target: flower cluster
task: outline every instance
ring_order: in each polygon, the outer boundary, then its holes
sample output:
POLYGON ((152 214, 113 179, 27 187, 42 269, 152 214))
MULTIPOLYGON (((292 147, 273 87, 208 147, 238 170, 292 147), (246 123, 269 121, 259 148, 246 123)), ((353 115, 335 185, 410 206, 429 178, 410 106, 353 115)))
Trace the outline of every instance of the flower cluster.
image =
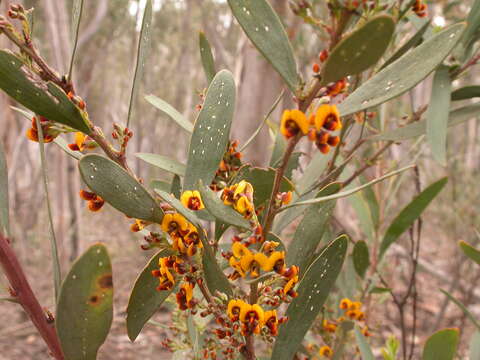
POLYGON ((308 138, 315 143, 318 149, 325 154, 329 152, 330 148, 338 145, 341 138, 330 133, 341 129, 342 125, 339 112, 335 105, 323 104, 318 109, 316 113, 311 115, 309 120, 304 113, 299 110, 285 110, 281 122, 281 133, 288 139, 299 134, 306 135, 308 132, 308 138))
MULTIPOLYGON (((48 143, 52 142, 59 134, 60 132, 53 128, 53 122, 45 118, 46 117, 39 116, 39 121, 41 126, 43 137, 43 142, 48 143)), ((27 130, 26 135, 28 139, 35 142, 39 141, 37 124, 36 117, 32 117, 31 127, 27 130)))
POLYGON ((187 208, 194 211, 200 210, 204 209, 204 205, 201 198, 199 191, 195 190, 193 191, 187 191, 183 192, 180 199, 182 204, 187 208))
POLYGON ((88 136, 84 134, 81 132, 76 132, 74 138, 74 143, 68 144, 68 147, 73 151, 78 151, 83 152, 83 151, 88 149, 89 150, 96 148, 97 146, 96 142, 88 136))
POLYGON ((418 17, 426 17, 427 15, 427 5, 421 0, 416 0, 413 5, 412 8, 412 9, 418 17))
POLYGON ((244 180, 243 180, 238 183, 228 187, 224 187, 221 197, 225 205, 233 206, 233 208, 241 214, 248 219, 252 218, 255 211, 253 201, 253 189, 252 185, 244 180))
POLYGON ((237 150, 238 145, 238 141, 236 140, 230 142, 217 170, 214 178, 210 186, 211 190, 218 191, 224 188, 229 181, 231 180, 242 165, 241 159, 243 154, 237 150))
POLYGON ((87 201, 88 203, 88 209, 93 212, 96 212, 100 210, 103 206, 105 202, 100 196, 92 192, 81 190, 79 194, 82 199, 87 201))
POLYGON ((196 227, 190 223, 180 214, 175 212, 166 214, 162 220, 161 229, 165 232, 169 234, 172 240, 172 249, 177 252, 183 255, 192 256, 196 254, 198 248, 202 248, 202 244, 200 240, 200 236, 196 227))

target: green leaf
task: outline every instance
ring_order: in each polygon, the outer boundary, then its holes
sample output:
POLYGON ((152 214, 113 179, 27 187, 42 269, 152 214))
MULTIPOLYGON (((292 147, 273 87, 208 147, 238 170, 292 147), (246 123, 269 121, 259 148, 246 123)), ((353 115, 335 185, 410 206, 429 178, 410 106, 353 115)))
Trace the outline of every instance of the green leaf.
POLYGON ((445 329, 437 332, 428 338, 423 350, 422 360, 453 360, 455 356, 457 347, 459 340, 459 334, 458 329, 445 329))
POLYGON ((461 36, 465 27, 464 23, 460 23, 443 30, 397 60, 389 66, 375 75, 356 90, 343 101, 339 106, 339 111, 342 116, 349 115, 381 104, 404 93, 415 86, 432 72, 445 58, 451 51, 457 43, 461 36))
POLYGON ((367 22, 361 27, 344 38, 332 51, 326 62, 322 72, 322 83, 327 84, 341 79, 347 76, 361 73, 377 63, 385 52, 393 35, 395 28, 395 23, 392 17, 387 15, 380 15, 367 22))
POLYGON ((206 208, 215 218, 219 220, 223 223, 229 224, 243 229, 250 229, 249 221, 244 218, 241 214, 236 211, 230 206, 225 205, 219 198, 208 186, 204 186, 200 181, 198 188, 203 202, 206 208))
MULTIPOLYGON (((293 171, 297 169, 300 165, 300 157, 305 154, 301 152, 293 152, 291 155, 284 172, 285 179, 286 178, 290 180, 292 179, 293 171)), ((280 160, 275 164, 274 168, 276 168, 280 167, 282 159, 278 159, 280 160)))
MULTIPOLYGON (((252 184, 254 191, 253 197, 255 206, 258 207, 267 201, 270 197, 276 173, 274 169, 270 168, 261 168, 247 165, 240 168, 236 176, 233 181, 233 183, 239 183, 242 179, 252 184)), ((293 189, 293 184, 288 179, 284 177, 280 186, 280 192, 285 192, 293 189)))
POLYGON ((193 124, 188 121, 185 117, 172 106, 165 101, 153 95, 148 95, 144 97, 149 103, 167 115, 186 131, 192 134, 193 130, 193 124))
POLYGON ((187 316, 187 330, 190 343, 192 345, 193 357, 194 360, 202 359, 203 357, 201 356, 200 349, 200 335, 197 327, 194 320, 194 316, 190 312, 187 316))
POLYGON ((361 332, 357 325, 355 327, 354 331, 357 344, 358 344, 362 360, 375 360, 372 350, 365 337, 361 332))
POLYGON ((426 115, 426 136, 434 159, 439 163, 445 167, 447 159, 446 151, 447 133, 451 92, 451 81, 449 73, 449 68, 446 66, 440 66, 436 71, 434 76, 430 101, 426 115))
POLYGON ((74 105, 63 91, 56 85, 50 82, 47 83, 47 89, 43 86, 37 86, 35 82, 29 79, 23 70, 25 66, 21 60, 6 50, 0 50, 0 88, 15 100, 35 113, 46 118, 71 127, 88 134, 90 130, 79 109, 74 105))
POLYGON ((248 37, 256 47, 282 77, 292 92, 295 92, 299 81, 297 73, 296 64, 292 48, 287 35, 281 21, 267 0, 227 0, 233 14, 248 37))
POLYGON ((203 32, 199 32, 199 45, 202 65, 207 79, 207 83, 210 84, 214 77, 216 73, 214 60, 210 44, 208 40, 203 32))
POLYGON ((355 270, 360 277, 364 278, 366 271, 370 265, 369 251, 367 245, 365 241, 356 241, 353 251, 353 262, 355 270))
POLYGON ((410 49, 419 45, 422 41, 423 36, 429 27, 430 25, 430 21, 426 21, 416 33, 387 60, 381 67, 380 70, 388 66, 395 61, 405 54, 410 49))
POLYGON ((68 146, 68 144, 65 139, 59 136, 60 137, 56 137, 53 142, 58 146, 66 153, 70 156, 77 160, 81 160, 80 159, 83 155, 81 152, 77 151, 72 151, 68 146))
POLYGON ((159 259, 170 255, 169 250, 162 250, 153 256, 137 278, 130 296, 126 312, 127 312, 126 324, 129 339, 133 342, 137 337, 145 324, 156 312, 167 298, 175 289, 175 287, 170 290, 165 290, 159 291, 156 289, 158 285, 158 279, 152 275, 152 271, 158 269, 159 265, 159 259))
POLYGON ((204 184, 209 185, 213 179, 220 163, 227 148, 235 104, 235 85, 232 74, 226 70, 221 70, 212 81, 208 89, 203 107, 199 114, 195 124, 189 148, 189 153, 184 182, 184 190, 191 190, 195 188, 199 180, 202 180, 204 184))
POLYGON ((468 16, 466 20, 467 25, 457 50, 456 55, 462 60, 466 59, 470 54, 473 43, 478 39, 478 31, 480 27, 480 1, 476 0, 473 4, 471 8, 468 16))
POLYGON ((392 289, 391 288, 379 287, 375 286, 368 292, 371 294, 381 294, 389 292, 391 292, 392 289))
POLYGON ((151 153, 136 153, 135 156, 150 164, 168 172, 181 176, 184 176, 186 167, 185 165, 169 157, 151 153))
POLYGON ((8 179, 8 172, 6 158, 4 150, 2 145, 0 142, 0 232, 4 233, 5 236, 9 236, 10 232, 9 219, 9 202, 8 179))
POLYGON ((272 152, 269 164, 270 167, 273 167, 280 162, 287 146, 287 142, 285 138, 277 128, 277 130, 275 136, 272 152))
POLYGON ((181 187, 182 187, 180 178, 178 175, 174 175, 170 188, 170 193, 171 193, 178 199, 180 199, 181 195, 181 187))
POLYGON ((454 297, 448 292, 442 289, 439 290, 446 295, 448 299, 458 306, 471 321, 480 332, 480 324, 473 314, 466 308, 466 306, 454 297))
POLYGON ((147 190, 134 178, 126 171, 116 163, 105 157, 94 154, 89 154, 82 157, 79 163, 79 167, 82 178, 88 187, 115 208, 130 217, 158 223, 161 223, 164 213, 157 203, 147 190))
POLYGON ((84 0, 74 0, 72 10, 72 51, 71 55, 69 68, 68 73, 68 79, 71 80, 72 78, 72 73, 77 47, 80 24, 81 19, 83 11, 83 6, 84 0))
MULTIPOLYGON (((311 257, 315 252, 324 234, 330 218, 335 207, 336 201, 331 201, 312 205, 305 211, 305 215, 297 227, 293 239, 288 248, 287 255, 287 263, 291 265, 295 265, 299 266, 301 274, 305 274, 307 267, 310 263, 311 257)), ((324 196, 336 191, 340 188, 339 183, 333 183, 318 192, 317 196, 324 196)))
POLYGON ((151 31, 152 13, 152 4, 151 0, 146 0, 145 8, 142 21, 142 24, 139 36, 137 54, 136 64, 132 86, 130 97, 129 107, 128 111, 126 127, 129 127, 132 115, 133 110, 133 106, 136 98, 143 74, 145 64, 146 56, 147 58, 150 42, 151 31))
MULTIPOLYGON (((374 136, 369 140, 376 141, 381 141, 388 140, 397 141, 406 140, 426 134, 426 120, 421 120, 405 126, 374 136)), ((449 116, 448 127, 452 127, 462 123, 474 117, 477 117, 480 110, 480 102, 455 109, 451 111, 449 116)))
POLYGON ((403 209, 391 223, 386 232, 381 244, 379 257, 381 258, 389 247, 393 243, 407 230, 412 226, 414 222, 418 219, 433 199, 437 196, 447 183, 448 178, 442 178, 429 186, 418 195, 403 209))
POLYGON ((480 251, 476 249, 466 242, 465 241, 461 241, 460 240, 459 245, 464 254, 479 265, 480 265, 480 251))
POLYGON ((346 254, 348 242, 347 236, 342 235, 327 246, 307 270, 297 289, 298 295, 289 306, 286 313, 289 321, 281 326, 273 350, 272 359, 279 360, 291 360, 298 349, 305 335, 322 309, 325 302, 341 270, 346 254))
POLYGON ((478 97, 480 97, 480 86, 466 86, 456 90, 451 93, 451 100, 454 101, 464 100, 473 98, 478 97))
POLYGON ((97 351, 107 337, 113 319, 113 287, 111 262, 106 247, 101 244, 95 244, 88 249, 73 265, 62 285, 57 307, 55 324, 65 358, 71 360, 89 360, 96 359, 97 351))
POLYGON ((475 331, 472 335, 470 339, 469 350, 469 359, 480 359, 480 333, 479 331, 475 331))

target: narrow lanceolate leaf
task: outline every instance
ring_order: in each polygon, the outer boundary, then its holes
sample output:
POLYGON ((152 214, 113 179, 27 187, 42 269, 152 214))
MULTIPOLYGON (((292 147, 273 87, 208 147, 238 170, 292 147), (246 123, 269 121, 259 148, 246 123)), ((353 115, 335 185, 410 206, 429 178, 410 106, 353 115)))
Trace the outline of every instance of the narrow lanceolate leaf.
POLYGON ((216 259, 213 251, 205 236, 204 232, 200 225, 201 225, 200 220, 194 212, 184 207, 180 201, 169 194, 156 189, 156 193, 189 221, 199 229, 199 233, 203 246, 203 258, 202 256, 203 269, 209 291, 213 293, 218 291, 232 296, 233 292, 229 282, 219 265, 216 259))
POLYGON ((294 93, 299 82, 295 60, 290 42, 281 21, 267 0, 228 0, 228 2, 233 14, 250 40, 283 78, 290 89, 294 93))
POLYGON ((442 178, 429 186, 413 199, 399 214, 392 222, 388 228, 382 241, 380 248, 380 258, 382 257, 391 244, 395 242, 404 232, 410 228, 413 224, 421 215, 433 199, 437 196, 447 183, 448 178, 442 178))
POLYGON ((436 71, 434 76, 431 95, 426 117, 426 131, 427 141, 430 147, 434 159, 440 164, 445 166, 447 158, 446 152, 447 144, 447 133, 449 113, 451 92, 451 81, 449 73, 449 68, 446 66, 440 66, 436 71))
POLYGON ((170 104, 154 95, 148 95, 144 98, 156 108, 161 111, 167 115, 173 120, 181 127, 185 130, 190 133, 193 131, 193 124, 188 121, 185 117, 172 106, 170 104))
POLYGON ((30 79, 23 70, 25 67, 21 60, 11 53, 5 50, 0 50, 0 88, 15 100, 38 115, 71 127, 88 134, 90 131, 88 126, 79 109, 74 105, 63 91, 56 85, 50 82, 47 84, 47 88, 36 85, 36 82, 30 79))
POLYGON ((365 241, 356 241, 353 251, 353 262, 355 270, 359 276, 363 278, 370 264, 369 252, 368 247, 365 241))
MULTIPOLYGON (((421 120, 411 124, 375 136, 370 139, 373 141, 381 141, 388 140, 397 141, 406 140, 426 134, 426 120, 421 120)), ((450 111, 449 116, 448 127, 452 127, 460 124, 474 117, 477 117, 480 110, 480 103, 474 103, 476 104, 469 105, 450 111)))
POLYGON ((466 308, 466 306, 446 291, 442 289, 439 290, 446 295, 449 300, 450 300, 458 306, 470 320, 475 326, 479 331, 480 329, 480 324, 473 314, 466 308))
POLYGON ((9 203, 8 180, 8 173, 6 159, 2 144, 0 142, 0 231, 6 236, 10 235, 9 220, 9 203))
POLYGON ((451 100, 454 101, 464 100, 473 98, 480 97, 480 86, 465 86, 467 87, 463 87, 456 90, 451 93, 451 100))
POLYGON ((358 346, 360 351, 361 357, 362 360, 375 360, 372 350, 365 337, 361 332, 358 326, 355 326, 355 330, 354 331, 358 346))
POLYGON ((480 27, 480 0, 476 0, 473 4, 471 8, 468 16, 466 22, 467 22, 467 26, 460 43, 455 53, 458 57, 458 58, 463 60, 467 58, 470 54, 472 47, 473 43, 479 38, 478 31, 480 27))
MULTIPOLYGON (((336 200, 312 205, 306 210, 303 218, 297 227, 294 235, 293 240, 289 246, 287 253, 287 263, 290 265, 295 265, 299 266, 301 275, 305 274, 308 266, 324 234, 330 218, 335 207, 336 200)), ((332 193, 339 189, 339 184, 333 184, 321 190, 316 196, 324 196, 332 193)))
POLYGON ((440 32, 423 43, 397 60, 389 66, 378 73, 352 93, 348 98, 339 105, 339 111, 343 116, 355 113, 383 103, 404 93, 415 86, 433 71, 447 56, 458 42, 466 25, 462 23, 451 26, 440 32))
POLYGON ((209 185, 213 179, 225 152, 228 144, 231 124, 235 105, 235 85, 232 74, 226 70, 221 70, 212 81, 208 89, 206 96, 205 101, 196 121, 189 148, 189 153, 183 188, 187 190, 194 189, 200 179, 205 184, 209 185))
POLYGON ((210 44, 208 40, 203 32, 199 32, 199 45, 202 65, 207 79, 207 83, 210 84, 214 77, 216 73, 214 60, 210 44))
POLYGON ((129 126, 132 114, 133 107, 142 77, 146 58, 148 54, 150 43, 152 15, 152 4, 151 0, 146 0, 141 29, 139 37, 138 44, 136 64, 133 81, 130 98, 129 107, 127 118, 127 127, 129 126))
POLYGON ((113 319, 113 287, 111 262, 105 246, 101 244, 97 244, 90 247, 73 265, 62 285, 57 308, 55 324, 65 358, 71 360, 89 360, 96 359, 97 351, 107 337, 113 319))
POLYGON ((175 174, 172 180, 170 187, 170 193, 174 195, 177 199, 179 199, 181 195, 181 190, 182 186, 181 184, 181 180, 179 176, 175 174))
POLYGON ((128 335, 131 341, 135 341, 145 324, 154 314, 160 307, 167 298, 175 289, 158 291, 157 288, 158 284, 158 279, 152 275, 152 271, 158 269, 159 265, 159 259, 170 255, 169 251, 163 250, 152 257, 149 262, 139 275, 136 280, 128 302, 126 323, 128 335))
POLYGON ((409 50, 414 47, 418 46, 422 41, 423 36, 429 27, 430 25, 430 21, 427 21, 407 42, 402 46, 381 66, 380 70, 386 67, 398 59, 402 56, 409 50))
MULTIPOLYGON (((270 198, 271 190, 272 189, 275 177, 275 170, 271 168, 260 168, 247 165, 241 168, 233 181, 235 183, 239 183, 242 179, 252 184, 254 191, 253 197, 255 206, 257 207, 266 202, 270 198)), ((288 179, 284 177, 281 184, 280 189, 281 192, 289 191, 293 189, 293 184, 288 179)))
POLYGON ((361 73, 377 63, 385 52, 389 44, 395 29, 395 23, 392 17, 385 15, 381 15, 370 20, 361 27, 347 36, 334 48, 326 62, 322 72, 322 83, 327 84, 341 79, 347 76, 361 73))
POLYGON ((163 212, 157 203, 147 190, 135 179, 126 171, 116 163, 105 157, 94 154, 90 154, 82 157, 79 163, 79 167, 82 178, 88 187, 115 208, 130 217, 158 223, 163 219, 163 212))
POLYGON ((77 46, 80 24, 81 19, 83 10, 83 0, 73 0, 72 17, 72 25, 71 29, 72 35, 72 50, 68 74, 68 79, 71 80, 72 78, 73 65, 74 63, 77 46))
POLYGON ((437 332, 429 337, 424 347, 422 356, 422 360, 453 360, 455 356, 457 347, 459 340, 459 334, 458 329, 445 329, 437 332))
POLYGON ((460 240, 459 245, 464 254, 479 265, 480 265, 480 251, 476 249, 466 242, 465 241, 461 241, 460 240))
POLYGON ((480 359, 480 331, 475 331, 472 335, 470 339, 469 348, 469 359, 480 359))
POLYGON ((186 166, 183 164, 173 159, 166 156, 156 154, 148 153, 136 153, 135 156, 150 164, 168 172, 181 176, 184 176, 186 166))
POLYGON ((245 229, 249 229, 250 227, 249 221, 247 220, 239 213, 230 206, 225 205, 222 201, 209 187, 205 186, 200 182, 198 186, 201 196, 203 202, 206 208, 215 218, 219 220, 223 223, 232 225, 241 228, 245 229))
POLYGON ((322 252, 307 270, 297 289, 298 295, 289 306, 285 315, 289 318, 288 322, 280 326, 280 330, 274 346, 272 359, 279 360, 291 360, 298 349, 305 335, 322 309, 325 302, 341 270, 346 254, 348 242, 348 238, 344 235, 338 238, 325 248, 322 252))

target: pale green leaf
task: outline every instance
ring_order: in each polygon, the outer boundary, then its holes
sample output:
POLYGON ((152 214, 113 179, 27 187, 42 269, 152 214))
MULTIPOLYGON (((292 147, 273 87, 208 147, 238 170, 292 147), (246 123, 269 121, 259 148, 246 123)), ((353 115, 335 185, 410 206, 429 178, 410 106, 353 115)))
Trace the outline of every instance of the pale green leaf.
POLYGON ((186 166, 179 162, 174 159, 161 155, 149 153, 136 153, 135 156, 150 164, 168 172, 181 176, 184 176, 186 166))
POLYGON ((210 44, 208 40, 203 32, 199 32, 199 45, 202 65, 207 79, 207 83, 210 84, 214 77, 216 73, 214 60, 210 44))
POLYGON ((354 331, 356 340, 360 351, 361 357, 362 360, 375 360, 372 350, 365 337, 361 332, 358 326, 355 326, 355 327, 354 331))
POLYGON ((445 329, 437 332, 428 338, 423 350, 422 360, 453 360, 455 356, 457 347, 459 340, 459 333, 458 329, 445 329))
POLYGON ((173 120, 181 127, 189 133, 193 132, 193 124, 188 121, 185 117, 172 106, 165 101, 159 98, 154 95, 148 95, 144 98, 156 108, 161 111, 167 115, 173 120))

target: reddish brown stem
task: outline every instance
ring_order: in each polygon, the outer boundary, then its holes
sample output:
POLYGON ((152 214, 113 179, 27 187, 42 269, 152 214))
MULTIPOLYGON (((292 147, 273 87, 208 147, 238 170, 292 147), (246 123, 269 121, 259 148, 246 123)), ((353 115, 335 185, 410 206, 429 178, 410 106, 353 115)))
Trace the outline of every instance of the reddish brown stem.
POLYGON ((0 261, 14 294, 16 299, 23 308, 35 326, 47 345, 53 357, 58 360, 63 360, 64 357, 55 328, 54 323, 48 321, 45 313, 38 301, 31 288, 23 270, 10 244, 9 240, 0 233, 0 261))

